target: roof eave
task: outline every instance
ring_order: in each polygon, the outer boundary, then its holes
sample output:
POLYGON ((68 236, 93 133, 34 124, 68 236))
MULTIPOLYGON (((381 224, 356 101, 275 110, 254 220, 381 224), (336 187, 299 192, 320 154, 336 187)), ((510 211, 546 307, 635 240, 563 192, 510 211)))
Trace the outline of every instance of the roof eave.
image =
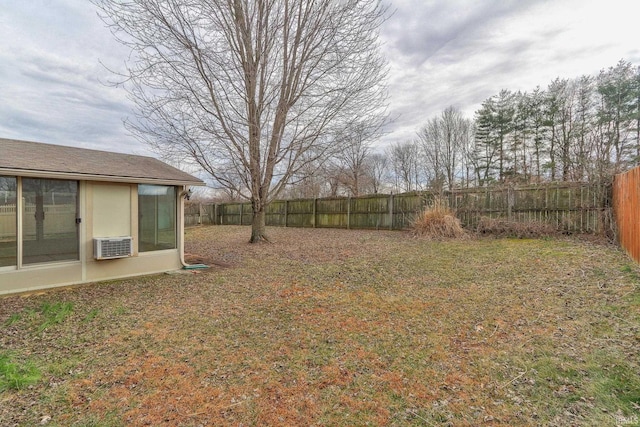
POLYGON ((103 175, 62 172, 48 171, 42 171, 18 169, 6 168, 0 168, 0 175, 4 175, 26 177, 56 179, 67 179, 87 181, 94 181, 143 184, 178 185, 189 186, 203 186, 207 185, 203 181, 197 180, 165 179, 167 178, 131 177, 103 175))

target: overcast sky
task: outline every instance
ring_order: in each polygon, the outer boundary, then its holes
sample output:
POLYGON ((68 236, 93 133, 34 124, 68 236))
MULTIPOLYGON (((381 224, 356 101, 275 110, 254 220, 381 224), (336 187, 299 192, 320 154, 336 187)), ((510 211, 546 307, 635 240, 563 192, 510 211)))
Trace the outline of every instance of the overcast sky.
MULTIPOLYGON (((377 144, 381 147, 413 139, 420 126, 451 104, 471 118, 482 101, 504 89, 529 91, 537 86, 546 87, 554 77, 573 78, 585 74, 593 75, 623 59, 640 66, 640 1, 633 0, 394 0, 391 8, 394 12, 383 29, 384 53, 390 64, 389 87, 389 111, 396 119, 386 136, 377 144)), ((131 114, 132 107, 123 89, 105 85, 113 77, 103 64, 116 69, 122 66, 128 52, 116 42, 97 16, 95 8, 88 0, 0 0, 0 137, 20 139, 138 154, 151 154, 146 147, 127 134, 121 122, 131 114)))

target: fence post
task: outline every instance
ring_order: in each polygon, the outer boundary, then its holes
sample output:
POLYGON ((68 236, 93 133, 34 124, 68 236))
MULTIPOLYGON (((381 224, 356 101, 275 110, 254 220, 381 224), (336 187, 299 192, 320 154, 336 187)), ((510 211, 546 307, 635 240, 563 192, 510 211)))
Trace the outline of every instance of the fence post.
POLYGON ((313 198, 312 215, 313 215, 312 220, 312 227, 315 228, 316 228, 316 222, 317 206, 316 208, 317 202, 317 198, 313 198))
POLYGON ((388 200, 389 212, 389 230, 393 230, 393 219, 394 200, 394 196, 392 192, 389 196, 388 200))
POLYGON ((243 203, 240 203, 240 224, 242 227, 243 223, 243 203))
POLYGON ((288 225, 288 200, 285 200, 285 210, 284 227, 286 228, 288 225))
POLYGON ((556 224, 559 228, 561 223, 560 218, 559 203, 560 185, 559 183, 556 184, 555 195, 555 204, 556 220, 556 224))
POLYGON ((348 197, 347 200, 347 225, 346 223, 347 229, 350 229, 350 220, 351 202, 351 197, 348 197))
POLYGON ((549 206, 549 185, 545 186, 545 221, 550 222, 551 218, 551 212, 549 206))
POLYGON ((515 199, 513 186, 510 184, 507 189, 507 215, 508 221, 512 221, 512 211, 515 199))

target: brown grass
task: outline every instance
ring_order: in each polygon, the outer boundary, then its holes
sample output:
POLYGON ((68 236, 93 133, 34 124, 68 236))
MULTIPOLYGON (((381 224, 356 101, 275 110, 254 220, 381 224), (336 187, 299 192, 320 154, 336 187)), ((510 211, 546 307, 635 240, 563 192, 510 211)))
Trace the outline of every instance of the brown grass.
POLYGON ((554 238, 542 240, 486 239, 436 241, 410 238, 409 233, 393 232, 269 228, 272 244, 248 245, 249 228, 225 226, 188 229, 187 250, 193 258, 211 264, 210 270, 146 277, 0 299, 0 352, 8 352, 15 362, 33 361, 42 371, 42 380, 29 388, 0 392, 0 426, 29 426, 47 422, 51 426, 327 426, 479 426, 592 426, 633 425, 638 422, 640 399, 640 271, 616 248, 603 244, 554 238), (69 302, 74 309, 65 319, 40 331, 42 302, 69 302))
POLYGON ((462 238, 466 236, 466 231, 462 228, 460 220, 455 216, 455 212, 449 208, 445 199, 439 198, 435 198, 432 203, 419 214, 417 216, 412 223, 411 230, 414 236, 430 238, 431 239, 458 238, 462 238))

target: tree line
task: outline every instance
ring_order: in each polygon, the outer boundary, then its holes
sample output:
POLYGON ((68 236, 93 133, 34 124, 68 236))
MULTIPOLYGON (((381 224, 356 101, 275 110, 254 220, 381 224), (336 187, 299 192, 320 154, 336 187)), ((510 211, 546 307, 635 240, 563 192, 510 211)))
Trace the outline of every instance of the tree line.
POLYGON ((352 132, 346 148, 322 166, 303 171, 285 192, 288 197, 354 196, 380 192, 403 192, 428 189, 447 189, 490 185, 507 182, 525 184, 560 181, 602 182, 640 162, 640 69, 624 59, 614 66, 600 71, 598 75, 584 75, 574 79, 556 78, 545 88, 538 87, 527 92, 504 89, 484 101, 471 119, 454 107, 448 107, 438 115, 427 120, 417 131, 413 140, 394 143, 382 152, 374 151, 365 131, 352 132))

